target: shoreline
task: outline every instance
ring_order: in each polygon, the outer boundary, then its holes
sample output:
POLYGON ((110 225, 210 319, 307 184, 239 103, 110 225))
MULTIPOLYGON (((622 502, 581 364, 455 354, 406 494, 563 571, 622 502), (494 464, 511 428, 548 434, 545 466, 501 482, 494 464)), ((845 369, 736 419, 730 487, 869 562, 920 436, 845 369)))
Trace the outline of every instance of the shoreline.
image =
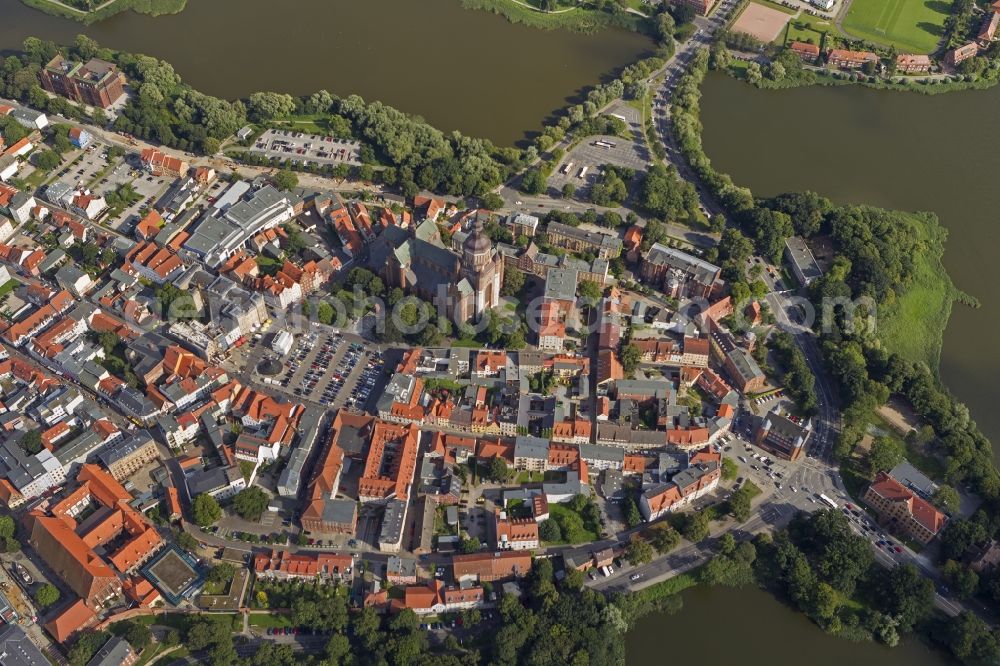
POLYGON ((28 7, 47 14, 77 21, 85 25, 89 25, 126 11, 133 11, 137 13, 155 16, 180 13, 186 6, 188 0, 108 0, 92 10, 80 10, 57 0, 20 0, 28 7))

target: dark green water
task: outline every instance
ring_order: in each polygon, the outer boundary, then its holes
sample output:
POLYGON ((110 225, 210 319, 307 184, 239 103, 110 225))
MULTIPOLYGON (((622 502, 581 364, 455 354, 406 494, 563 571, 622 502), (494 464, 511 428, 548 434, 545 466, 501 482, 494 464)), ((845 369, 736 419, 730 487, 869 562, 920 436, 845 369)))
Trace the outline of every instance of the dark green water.
POLYGON ((483 12, 464 10, 457 0, 190 0, 184 12, 156 18, 127 12, 90 27, 30 9, 17 0, 0 0, 0 50, 17 48, 27 35, 69 43, 81 31, 108 47, 152 55, 169 61, 187 82, 206 93, 233 99, 262 89, 303 95, 323 88, 340 95, 356 93, 367 99, 377 99, 423 117, 439 128, 490 138, 500 144, 511 144, 540 127, 542 120, 584 88, 594 85, 652 49, 652 42, 641 35, 610 29, 591 36, 564 31, 543 31, 508 23, 504 18, 483 12))
POLYGON ((644 618, 628 635, 626 641, 626 663, 630 666, 647 666, 655 664, 744 664, 758 666, 942 666, 951 662, 943 655, 930 649, 915 639, 910 639, 891 649, 870 642, 854 643, 825 634, 802 615, 784 606, 768 594, 756 588, 710 588, 698 587, 683 592, 684 609, 675 615, 655 615, 644 618))
POLYGON ((975 310, 956 304, 946 331, 940 364, 943 381, 969 406, 974 419, 993 443, 1000 443, 1000 412, 992 401, 1000 392, 1000 354, 994 342, 1000 319, 1000 229, 1000 187, 996 187, 1000 164, 1000 138, 992 129, 1000 107, 1000 88, 932 96, 873 90, 853 86, 800 88, 786 91, 762 91, 723 75, 711 75, 705 83, 702 110, 705 149, 715 166, 763 197, 785 191, 812 189, 838 202, 869 203, 894 209, 934 211, 950 232, 944 262, 956 286, 980 299, 983 308, 975 310))

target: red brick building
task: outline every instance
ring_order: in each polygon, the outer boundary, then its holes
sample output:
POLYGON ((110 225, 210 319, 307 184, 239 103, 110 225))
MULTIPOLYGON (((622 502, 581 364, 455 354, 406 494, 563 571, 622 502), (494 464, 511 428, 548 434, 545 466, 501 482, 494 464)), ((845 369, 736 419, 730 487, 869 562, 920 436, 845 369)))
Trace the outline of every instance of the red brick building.
POLYGON ((862 51, 854 51, 838 49, 832 49, 829 54, 828 61, 830 65, 843 69, 859 69, 868 63, 878 63, 878 57, 875 53, 862 51))
POLYGON ((789 44, 789 49, 797 55, 798 55, 801 60, 808 63, 814 63, 820 57, 820 48, 816 45, 798 41, 794 41, 789 44))
POLYGON ((885 472, 879 472, 874 481, 869 487, 864 496, 864 501, 875 510, 879 517, 880 522, 892 530, 903 534, 923 544, 932 540, 945 525, 947 517, 928 502, 915 494, 885 472))
POLYGON ((980 47, 974 42, 970 42, 951 50, 946 53, 945 58, 946 64, 954 67, 971 58, 977 56, 980 47))
POLYGON ((931 60, 929 56, 920 54, 898 54, 896 61, 896 71, 904 73, 926 73, 930 70, 931 64, 931 60))
POLYGON ((43 89, 79 103, 100 108, 108 108, 124 94, 125 78, 113 63, 93 58, 84 64, 67 60, 58 54, 45 67, 40 74, 41 85, 43 89))

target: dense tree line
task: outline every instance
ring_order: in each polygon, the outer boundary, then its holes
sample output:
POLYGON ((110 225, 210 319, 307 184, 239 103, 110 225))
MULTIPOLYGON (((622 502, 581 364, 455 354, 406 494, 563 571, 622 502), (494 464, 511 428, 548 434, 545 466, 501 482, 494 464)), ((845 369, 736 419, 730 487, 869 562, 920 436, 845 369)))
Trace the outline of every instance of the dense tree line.
POLYGON ((815 377, 807 362, 804 354, 795 342, 791 334, 783 331, 778 331, 769 339, 769 346, 782 367, 783 374, 782 383, 786 391, 795 402, 799 410, 805 415, 811 415, 816 412, 817 404, 815 388, 815 377))

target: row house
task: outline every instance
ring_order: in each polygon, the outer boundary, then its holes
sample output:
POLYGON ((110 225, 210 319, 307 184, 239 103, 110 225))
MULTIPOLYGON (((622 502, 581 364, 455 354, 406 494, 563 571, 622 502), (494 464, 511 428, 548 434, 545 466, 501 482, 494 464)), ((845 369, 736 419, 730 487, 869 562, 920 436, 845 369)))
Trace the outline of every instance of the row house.
POLYGON ((126 254, 124 263, 120 270, 131 275, 137 275, 159 285, 176 280, 184 272, 185 267, 179 256, 171 248, 157 246, 154 242, 143 241, 138 243, 126 254))
POLYGON ((341 555, 329 553, 303 554, 272 550, 268 553, 261 552, 254 555, 253 566, 256 577, 278 580, 288 580, 293 579, 350 581, 352 576, 354 563, 352 555, 341 555))
POLYGON ((642 493, 639 504, 640 512, 647 521, 653 521, 669 512, 675 511, 690 505, 694 500, 711 492, 716 488, 721 477, 721 453, 702 452, 691 456, 688 466, 674 475, 669 482, 650 488, 642 493))

